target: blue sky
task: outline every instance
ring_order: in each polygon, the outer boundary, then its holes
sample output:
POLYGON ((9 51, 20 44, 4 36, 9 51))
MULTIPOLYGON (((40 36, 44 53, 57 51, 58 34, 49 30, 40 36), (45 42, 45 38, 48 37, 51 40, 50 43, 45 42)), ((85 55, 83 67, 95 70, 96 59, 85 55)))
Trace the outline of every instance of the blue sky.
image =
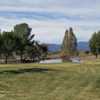
POLYGON ((0 27, 2 31, 8 31, 12 30, 14 25, 25 22, 28 23, 33 30, 32 33, 36 35, 35 38, 35 39, 41 41, 39 42, 52 43, 56 43, 58 44, 62 42, 62 39, 64 35, 65 30, 69 28, 69 27, 73 27, 74 32, 76 35, 78 39, 78 41, 88 41, 90 38, 93 32, 98 31, 100 28, 100 0, 4 0, 0 1, 0 27))

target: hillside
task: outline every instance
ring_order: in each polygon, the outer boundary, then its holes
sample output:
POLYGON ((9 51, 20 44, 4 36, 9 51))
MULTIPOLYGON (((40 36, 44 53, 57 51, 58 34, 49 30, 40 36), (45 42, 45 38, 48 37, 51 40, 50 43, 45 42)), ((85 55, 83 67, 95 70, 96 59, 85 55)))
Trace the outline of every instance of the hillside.
POLYGON ((89 43, 87 42, 79 42, 78 45, 78 50, 87 51, 85 50, 90 50, 89 47, 89 43))
MULTIPOLYGON (((61 45, 57 44, 48 44, 48 48, 50 52, 53 52, 60 51, 61 47, 61 45)), ((78 45, 78 50, 84 51, 89 50, 89 43, 87 42, 79 42, 78 45)))

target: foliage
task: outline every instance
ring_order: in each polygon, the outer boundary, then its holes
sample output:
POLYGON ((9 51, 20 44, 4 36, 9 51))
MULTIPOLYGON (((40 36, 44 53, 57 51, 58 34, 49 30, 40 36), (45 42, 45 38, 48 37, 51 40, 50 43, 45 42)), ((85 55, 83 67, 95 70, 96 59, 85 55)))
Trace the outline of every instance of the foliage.
POLYGON ((61 56, 68 56, 66 57, 76 55, 77 51, 77 39, 73 32, 73 29, 71 27, 68 32, 68 30, 66 30, 65 34, 62 45, 62 53, 63 55, 61 56))
POLYGON ((23 24, 19 24, 14 27, 14 33, 16 34, 17 38, 17 45, 16 43, 17 48, 17 52, 20 56, 21 60, 22 63, 23 57, 23 56, 26 52, 27 54, 28 49, 30 49, 30 47, 33 48, 33 43, 32 45, 33 41, 30 40, 33 40, 34 36, 33 34, 31 37, 31 28, 29 28, 29 26, 25 23, 21 23, 23 24))
POLYGON ((13 55, 11 54, 15 51, 16 45, 15 44, 16 40, 15 42, 15 36, 13 32, 3 32, 2 37, 1 35, 2 39, 2 46, 1 44, 2 49, 1 47, 2 53, 5 57, 5 63, 7 63, 7 58, 11 55, 13 55))
POLYGON ((25 62, 25 59, 30 59, 28 60, 34 61, 34 59, 38 58, 38 60, 39 60, 44 57, 46 57, 47 52, 48 50, 47 51, 47 46, 42 45, 38 44, 38 42, 34 40, 34 34, 31 34, 31 30, 33 30, 27 25, 29 24, 23 23, 21 24, 17 24, 19 25, 14 26, 14 31, 8 32, 4 32, 0 34, 0 52, 1 56, 3 54, 4 57, 5 55, 5 63, 7 63, 7 61, 8 57, 12 55, 13 57, 13 53, 20 57, 21 62, 23 62, 23 59, 25 62))
POLYGON ((94 55, 96 55, 97 58, 98 54, 100 54, 100 31, 98 32, 96 34, 96 32, 93 34, 89 42, 89 44, 91 51, 94 55))

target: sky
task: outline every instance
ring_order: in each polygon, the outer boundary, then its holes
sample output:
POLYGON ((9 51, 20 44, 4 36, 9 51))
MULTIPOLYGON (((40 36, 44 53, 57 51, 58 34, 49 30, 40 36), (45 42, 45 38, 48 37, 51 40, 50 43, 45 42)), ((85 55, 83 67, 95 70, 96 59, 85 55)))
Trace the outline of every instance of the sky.
POLYGON ((0 3, 0 27, 1 31, 9 31, 13 30, 13 26, 17 24, 23 23, 27 23, 32 29, 32 34, 35 34, 35 39, 42 43, 52 43, 61 44, 65 33, 66 29, 69 29, 69 27, 72 27, 76 36, 77 36, 78 41, 88 41, 93 33, 99 30, 100 30, 100 0, 1 0, 0 3))

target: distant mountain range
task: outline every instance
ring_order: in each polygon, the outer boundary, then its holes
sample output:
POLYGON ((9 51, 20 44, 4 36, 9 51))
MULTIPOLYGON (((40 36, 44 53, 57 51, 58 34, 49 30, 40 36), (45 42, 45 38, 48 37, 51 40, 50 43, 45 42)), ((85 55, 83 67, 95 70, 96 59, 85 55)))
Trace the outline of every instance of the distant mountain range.
POLYGON ((87 42, 79 42, 78 45, 78 50, 86 51, 90 50, 89 45, 89 43, 87 42))
MULTIPOLYGON (((59 44, 48 44, 48 49, 50 52, 54 52, 62 50, 61 49, 61 45, 59 44)), ((89 43, 87 42, 78 42, 78 50, 85 51, 89 50, 89 43)))

